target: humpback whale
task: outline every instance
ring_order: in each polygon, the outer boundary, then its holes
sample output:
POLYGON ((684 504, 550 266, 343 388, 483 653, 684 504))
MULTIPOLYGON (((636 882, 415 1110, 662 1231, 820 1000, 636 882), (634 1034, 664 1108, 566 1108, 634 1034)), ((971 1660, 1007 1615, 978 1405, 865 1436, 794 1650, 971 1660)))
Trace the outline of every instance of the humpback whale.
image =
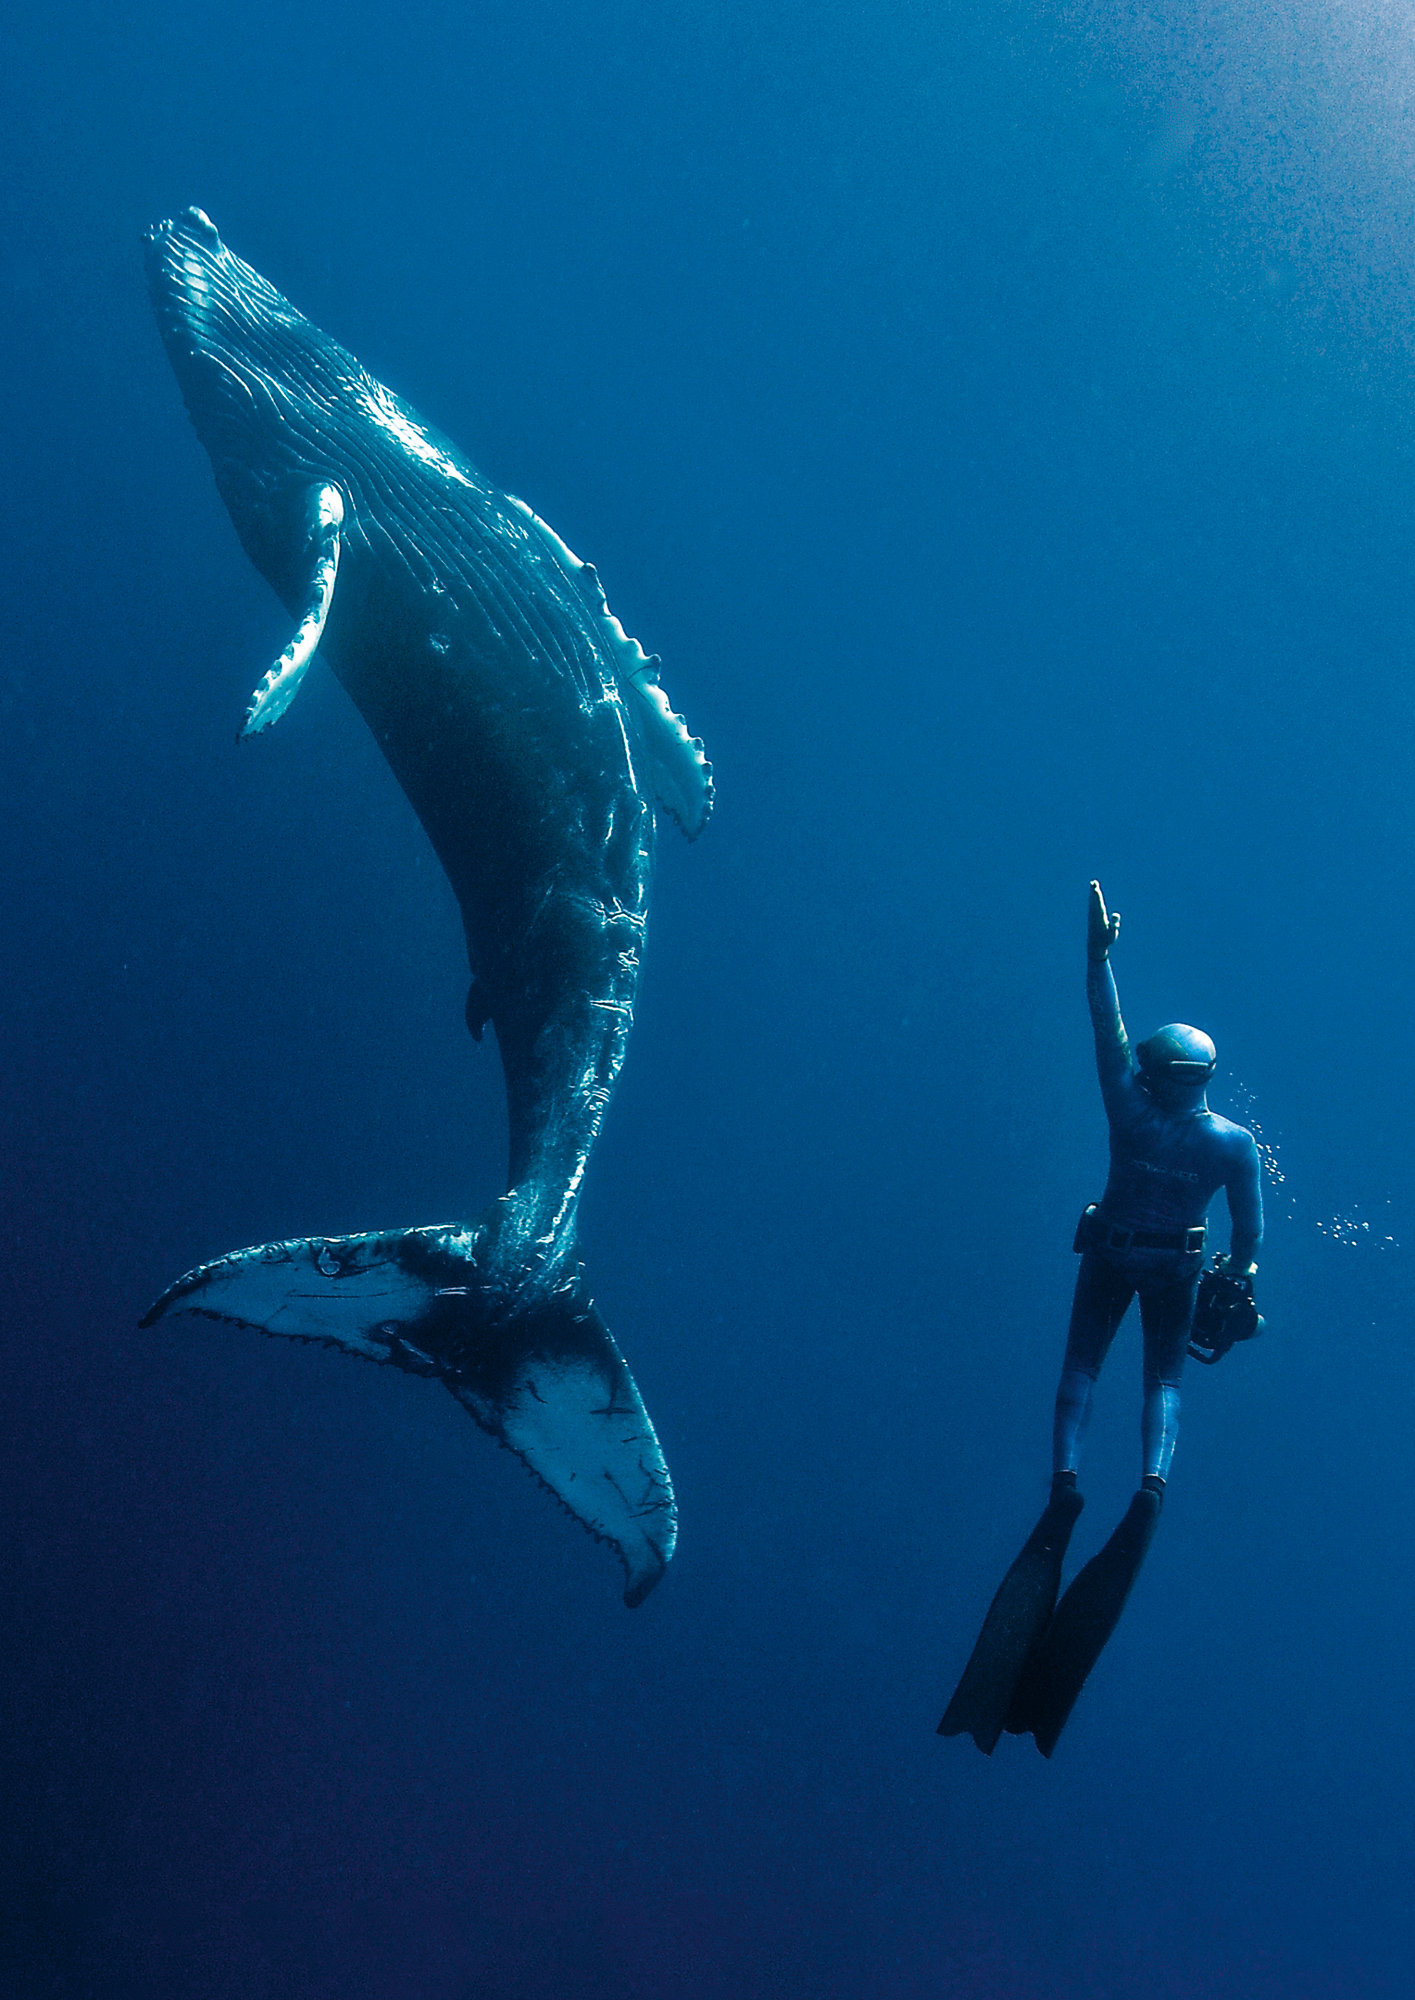
POLYGON ((477 1040, 491 1022, 503 1063, 509 1118, 508 1190, 476 1219, 360 1235, 304 1238, 242 1249, 191 1271, 156 1300, 142 1324, 182 1311, 327 1345, 443 1383, 483 1429, 510 1448, 626 1568, 625 1603, 638 1605, 662 1576, 675 1544, 676 1509, 667 1467, 636 1385, 590 1295, 576 1255, 576 1215, 586 1166, 625 1056, 644 942, 657 812, 665 809, 693 839, 712 810, 712 767, 659 686, 658 667, 610 612, 598 577, 527 504, 494 488, 459 451, 226 247, 207 215, 193 208, 147 232, 149 290, 166 351, 241 543, 296 623, 291 642, 254 692, 241 735, 266 730, 287 710, 317 653, 328 662, 372 730, 445 869, 461 909, 472 976, 466 1022, 477 1040))

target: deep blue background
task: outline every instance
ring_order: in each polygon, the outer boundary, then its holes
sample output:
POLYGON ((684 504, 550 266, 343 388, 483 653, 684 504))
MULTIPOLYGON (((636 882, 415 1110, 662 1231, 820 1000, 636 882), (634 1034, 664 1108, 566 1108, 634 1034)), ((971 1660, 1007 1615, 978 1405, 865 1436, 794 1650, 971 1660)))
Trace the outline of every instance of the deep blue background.
MULTIPOLYGON (((733 0, 123 7, 83 0, 11 28, 0 79, 4 841, 4 1842, 7 1992, 104 2000, 721 2000, 973 2000, 1312 2000, 1405 1992, 1412 1933, 1411 1030, 1414 111, 1410 29, 1370 0, 1150 8, 733 0), (271 739, 232 746, 245 698, 288 635, 223 514, 152 327, 139 270, 142 225, 186 204, 588 556, 718 765, 720 812, 696 850, 666 831, 641 1024, 584 1204, 588 1268, 663 1438, 683 1508, 681 1555, 641 1613, 620 1609, 617 1568, 434 1386, 189 1321, 139 1335, 141 1308, 191 1263, 251 1241, 468 1216, 498 1191, 504 1124, 495 1051, 467 1042, 456 911, 416 823, 345 697, 319 672, 271 739), (1192 1382, 1163 1531, 1128 1616, 1050 1765, 1009 1739, 991 1762, 932 1731, 997 1578, 1041 1504, 1076 1210, 1100 1187, 1104 1137, 1081 992, 1084 886, 1097 873, 1127 920, 1115 967, 1132 1028, 1189 1017, 1219 1039, 1223 1109, 1255 1108, 1281 1150, 1261 1286, 1271 1336, 1192 1382)), ((1137 1473, 1134 1333, 1104 1379, 1078 1551, 1109 1530, 1137 1473)))

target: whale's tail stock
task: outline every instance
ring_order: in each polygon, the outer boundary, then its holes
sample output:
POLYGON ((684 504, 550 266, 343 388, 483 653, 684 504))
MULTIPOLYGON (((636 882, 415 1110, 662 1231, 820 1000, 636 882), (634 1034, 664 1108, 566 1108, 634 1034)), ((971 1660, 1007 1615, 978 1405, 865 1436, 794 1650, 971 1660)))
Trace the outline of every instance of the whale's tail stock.
POLYGON ((157 1300, 141 1322, 145 1328, 173 1313, 190 1312, 284 1337, 324 1343, 405 1372, 440 1379, 482 1428, 512 1450, 589 1531, 616 1549, 626 1570, 625 1604, 639 1605, 659 1581, 673 1552, 677 1511, 665 1459, 637 1388, 574 1263, 553 1282, 508 1289, 493 1277, 496 1209, 481 1224, 420 1227, 396 1232, 277 1242, 238 1251, 186 1274, 157 1300))

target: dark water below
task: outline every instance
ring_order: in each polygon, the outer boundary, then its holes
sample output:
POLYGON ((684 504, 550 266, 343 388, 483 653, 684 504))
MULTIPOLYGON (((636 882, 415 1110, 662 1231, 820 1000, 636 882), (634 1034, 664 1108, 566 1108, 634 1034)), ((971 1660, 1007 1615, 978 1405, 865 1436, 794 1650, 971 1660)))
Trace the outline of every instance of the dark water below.
MULTIPOLYGON (((1414 110, 1410 24, 1369 1, 1127 12, 1080 5, 413 4, 79 5, 11 29, 0 79, 5 980, 3 1896, 8 1992, 66 2000, 817 2000, 1333 2000, 1406 1991, 1412 1927, 1411 1038, 1414 110), (451 895, 362 723, 318 670, 270 739, 232 747, 247 697, 288 633, 230 530, 150 322, 137 247, 144 224, 187 204, 590 558, 718 766, 719 816, 698 848, 665 837, 641 1021, 584 1207, 585 1258, 664 1441, 684 1512, 680 1556, 650 1604, 625 1614, 613 1565, 435 1386, 189 1321, 139 1335, 141 1308, 191 1263, 245 1243, 470 1215, 497 1191, 504 1134, 496 1058, 460 1025, 466 975, 451 895), (1260 1283, 1269 1336, 1191 1380, 1164 1524, 1130 1610, 1051 1764, 1009 1739, 990 1762, 932 1732, 995 1582, 1041 1504, 1077 1213, 1105 1165, 1080 975, 1084 885, 1095 874, 1127 918, 1115 966, 1131 1028, 1194 1019, 1219 1042, 1218 1109, 1257 1113, 1279 1153, 1260 1283)), ((1127 1329, 1102 1383, 1078 1553, 1116 1519, 1137 1473, 1138 1337, 1127 1329)))

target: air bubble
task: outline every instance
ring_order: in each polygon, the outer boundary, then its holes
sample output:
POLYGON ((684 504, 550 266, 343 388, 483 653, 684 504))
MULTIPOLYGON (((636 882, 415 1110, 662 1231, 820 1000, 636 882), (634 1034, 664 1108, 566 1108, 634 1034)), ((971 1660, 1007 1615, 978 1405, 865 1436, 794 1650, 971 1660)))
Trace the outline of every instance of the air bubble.
POLYGON ((1374 1243, 1381 1247, 1399 1248, 1394 1236, 1372 1228, 1372 1224, 1354 1212, 1319 1221, 1316 1225, 1319 1233, 1335 1243, 1354 1248, 1364 1244, 1374 1243))
POLYGON ((1265 1177, 1273 1187, 1281 1186, 1286 1181, 1286 1174, 1279 1164, 1277 1145, 1267 1140, 1255 1111, 1255 1100, 1252 1092, 1240 1080, 1234 1079, 1233 1090, 1241 1105, 1243 1118, 1255 1141, 1265 1177))

